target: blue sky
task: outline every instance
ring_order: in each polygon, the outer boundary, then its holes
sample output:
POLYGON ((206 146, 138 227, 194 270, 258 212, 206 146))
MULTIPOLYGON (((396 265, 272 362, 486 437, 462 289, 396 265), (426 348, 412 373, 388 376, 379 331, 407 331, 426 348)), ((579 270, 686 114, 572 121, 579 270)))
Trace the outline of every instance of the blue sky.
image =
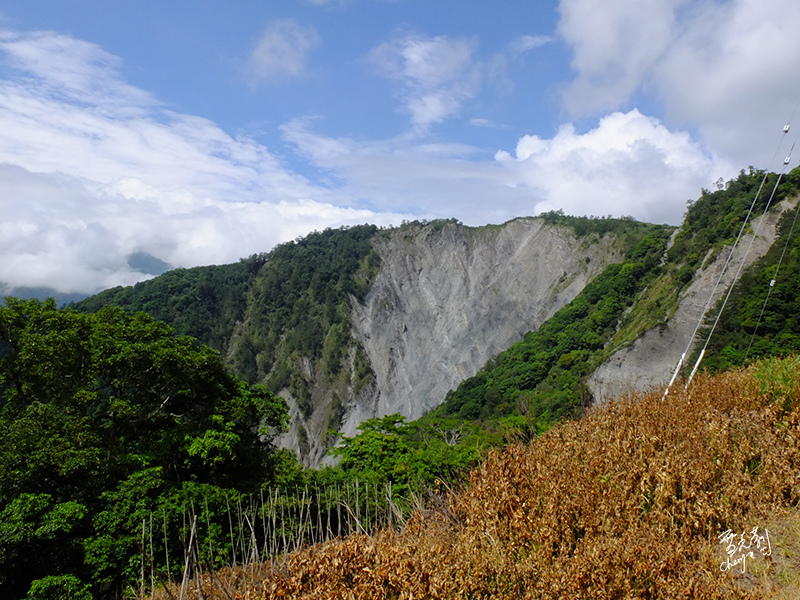
POLYGON ((149 255, 174 267, 231 262, 315 230, 367 222, 390 226, 406 219, 456 218, 475 226, 556 209, 579 215, 631 215, 643 221, 679 223, 688 201, 749 165, 779 171, 797 130, 782 134, 800 103, 800 5, 794 0, 507 0, 501 4, 474 0, 282 0, 101 2, 93 0, 0 1, 0 294, 24 287, 48 287, 63 293, 87 293, 148 278, 136 256, 149 255))

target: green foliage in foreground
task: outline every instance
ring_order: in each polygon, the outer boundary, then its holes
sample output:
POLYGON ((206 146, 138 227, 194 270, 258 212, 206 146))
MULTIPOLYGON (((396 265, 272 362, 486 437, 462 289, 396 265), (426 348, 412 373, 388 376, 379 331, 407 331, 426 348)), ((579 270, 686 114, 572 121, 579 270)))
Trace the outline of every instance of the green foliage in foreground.
POLYGON ((454 419, 423 419, 408 423, 399 413, 379 418, 368 419, 358 427, 360 433, 352 437, 343 437, 341 443, 331 450, 331 454, 340 458, 338 466, 328 472, 328 478, 357 479, 374 483, 391 483, 395 497, 406 497, 412 494, 423 494, 428 490, 442 484, 458 484, 470 468, 476 466, 483 450, 501 443, 503 439, 499 431, 484 430, 476 424, 454 419))
POLYGON ((231 490, 257 490, 276 470, 271 435, 285 426, 287 411, 285 403, 262 387, 250 387, 228 374, 217 352, 191 338, 174 336, 171 328, 140 312, 130 317, 117 308, 104 308, 92 316, 57 307, 52 300, 45 303, 8 298, 0 311, 0 572, 0 596, 7 598, 41 598, 69 588, 76 598, 85 598, 90 581, 96 593, 112 593, 133 575, 139 554, 137 543, 143 520, 157 510, 174 522, 181 506, 204 499, 219 518, 231 490))

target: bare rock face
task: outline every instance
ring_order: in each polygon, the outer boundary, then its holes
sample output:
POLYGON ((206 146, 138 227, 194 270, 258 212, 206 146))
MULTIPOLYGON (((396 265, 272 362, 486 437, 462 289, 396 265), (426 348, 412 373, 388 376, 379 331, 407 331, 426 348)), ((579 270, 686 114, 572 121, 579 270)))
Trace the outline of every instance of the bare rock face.
POLYGON ((784 210, 795 205, 785 201, 780 206, 780 210, 769 213, 752 221, 753 234, 743 235, 731 256, 730 248, 725 248, 708 264, 703 264, 695 274, 693 281, 684 293, 677 310, 665 325, 648 331, 630 346, 622 349, 614 354, 592 374, 587 383, 597 402, 604 402, 629 392, 640 391, 656 386, 666 388, 682 354, 686 352, 687 361, 696 344, 705 343, 693 334, 707 306, 710 312, 718 300, 726 294, 744 260, 742 270, 762 257, 776 240, 778 220, 784 210))
POLYGON ((359 422, 397 412, 413 420, 443 401, 447 392, 478 372, 488 360, 539 326, 574 297, 609 264, 622 260, 614 235, 576 237, 571 228, 552 226, 537 218, 518 219, 504 225, 474 229, 452 224, 439 228, 430 226, 402 228, 376 240, 376 247, 383 264, 363 304, 354 303, 352 317, 354 337, 363 345, 376 377, 373 395, 348 404, 341 428, 346 435, 354 434, 359 422))

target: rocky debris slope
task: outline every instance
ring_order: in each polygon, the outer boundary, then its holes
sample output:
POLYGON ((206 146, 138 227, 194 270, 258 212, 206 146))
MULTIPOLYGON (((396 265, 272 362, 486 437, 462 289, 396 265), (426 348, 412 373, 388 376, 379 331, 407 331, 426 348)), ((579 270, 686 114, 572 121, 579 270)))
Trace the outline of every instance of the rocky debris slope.
MULTIPOLYGON (((726 294, 744 259, 743 269, 755 262, 767 252, 776 239, 778 220, 784 211, 795 206, 796 200, 782 202, 777 210, 754 219, 750 233, 743 235, 731 257, 729 246, 717 253, 713 260, 704 263, 697 271, 691 284, 684 293, 677 310, 665 324, 648 331, 631 345, 620 350, 614 354, 594 372, 587 382, 597 403, 603 402, 629 392, 644 390, 652 386, 665 386, 669 381, 682 354, 686 349, 706 305, 710 306, 709 313, 718 300, 726 294), (730 256, 728 267, 724 268, 730 256)), ((687 360, 695 345, 705 342, 696 336, 687 353, 687 360)))
MULTIPOLYGON (((363 303, 352 300, 352 333, 367 355, 374 377, 370 385, 356 391, 353 381, 345 390, 335 390, 341 412, 338 430, 351 437, 364 420, 396 413, 414 420, 443 401, 447 392, 482 368, 488 360, 535 329, 567 303, 609 264, 622 261, 624 248, 615 234, 577 236, 570 227, 548 224, 538 218, 521 218, 502 225, 472 228, 454 223, 405 226, 378 234, 373 244, 381 259, 381 267, 363 303)), ((333 391, 321 384, 326 378, 309 373, 309 379, 317 382, 312 392, 314 411, 304 418, 289 394, 282 393, 290 405, 292 429, 280 439, 281 445, 298 452, 306 464, 315 465, 325 462, 333 391)))
POLYGON ((413 420, 442 402, 447 392, 475 373, 491 358, 540 325, 574 297, 609 264, 623 259, 614 235, 576 237, 571 228, 545 224, 540 218, 518 219, 501 226, 473 229, 451 224, 439 230, 429 227, 402 229, 375 241, 383 265, 363 305, 355 304, 352 317, 354 333, 369 357, 376 379, 375 394, 366 401, 350 405, 343 422, 343 431, 350 435, 364 419, 397 412, 413 420))

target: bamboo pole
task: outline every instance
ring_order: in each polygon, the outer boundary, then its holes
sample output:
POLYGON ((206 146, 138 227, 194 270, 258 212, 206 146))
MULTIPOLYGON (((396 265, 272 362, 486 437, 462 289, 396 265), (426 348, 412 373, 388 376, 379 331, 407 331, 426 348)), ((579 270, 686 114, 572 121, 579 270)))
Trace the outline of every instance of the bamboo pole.
POLYGON ((232 518, 231 514, 229 498, 226 495, 226 501, 228 518, 229 522, 229 529, 231 545, 232 559, 233 563, 232 565, 235 570, 236 566, 236 555, 234 539, 232 518))
POLYGON ((196 527, 196 517, 195 515, 192 525, 190 533, 189 543, 189 547, 186 553, 185 558, 185 563, 181 587, 179 599, 183 600, 184 596, 190 559, 191 557, 191 550, 194 539, 196 527))
POLYGON ((153 514, 151 510, 150 515, 149 531, 150 567, 151 591, 151 600, 154 600, 155 596, 155 578, 154 555, 153 530, 153 514))

